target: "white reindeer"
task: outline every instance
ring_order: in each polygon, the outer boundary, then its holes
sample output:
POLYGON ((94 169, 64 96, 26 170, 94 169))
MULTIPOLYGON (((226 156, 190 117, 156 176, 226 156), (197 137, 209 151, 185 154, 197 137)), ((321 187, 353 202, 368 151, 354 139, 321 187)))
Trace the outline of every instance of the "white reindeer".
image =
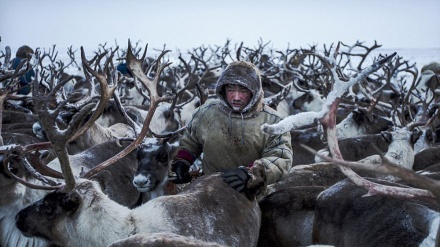
POLYGON ((141 206, 131 210, 109 199, 101 190, 97 183, 89 180, 78 180, 73 191, 66 193, 59 191, 50 193, 41 200, 24 209, 17 214, 17 226, 25 235, 44 238, 62 246, 107 246, 113 242, 140 233, 153 233, 168 232, 208 242, 213 242, 229 246, 256 246, 260 224, 260 210, 255 199, 251 200, 229 187, 216 173, 215 175, 200 178, 183 192, 177 195, 159 197, 149 201, 141 206))

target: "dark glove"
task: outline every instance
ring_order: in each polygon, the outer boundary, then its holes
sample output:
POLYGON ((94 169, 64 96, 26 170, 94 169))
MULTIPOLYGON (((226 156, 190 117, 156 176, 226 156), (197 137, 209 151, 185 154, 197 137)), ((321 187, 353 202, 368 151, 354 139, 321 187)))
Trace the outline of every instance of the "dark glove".
POLYGON ((241 167, 224 172, 221 176, 228 185, 233 188, 239 192, 243 191, 246 195, 251 200, 261 193, 266 186, 266 173, 263 165, 259 164, 256 164, 249 169, 245 168, 246 167, 241 167))
POLYGON ((242 167, 239 167, 239 168, 228 170, 221 175, 221 176, 226 183, 237 191, 240 192, 245 189, 247 184, 251 177, 248 173, 246 168, 242 167))
POLYGON ((189 166, 185 163, 181 161, 176 161, 178 162, 172 163, 171 167, 171 171, 176 173, 177 179, 173 181, 175 184, 179 184, 191 182, 192 178, 190 174, 189 173, 189 166))

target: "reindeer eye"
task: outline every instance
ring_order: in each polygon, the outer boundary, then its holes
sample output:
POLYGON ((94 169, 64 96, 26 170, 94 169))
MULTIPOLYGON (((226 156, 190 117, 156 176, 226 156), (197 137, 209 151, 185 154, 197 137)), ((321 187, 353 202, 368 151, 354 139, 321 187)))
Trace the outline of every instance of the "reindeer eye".
POLYGON ((18 173, 18 168, 12 167, 11 166, 10 171, 11 173, 16 174, 18 173))
POLYGON ((166 162, 168 160, 168 156, 166 152, 164 152, 160 153, 157 157, 157 160, 160 162, 166 162))
POLYGON ((42 207, 41 207, 44 212, 48 214, 51 214, 53 210, 52 211, 52 207, 50 207, 46 202, 44 203, 43 203, 42 207))
POLYGON ((167 110, 169 111, 166 111, 163 113, 165 118, 167 119, 171 118, 172 113, 170 112, 172 111, 167 110))

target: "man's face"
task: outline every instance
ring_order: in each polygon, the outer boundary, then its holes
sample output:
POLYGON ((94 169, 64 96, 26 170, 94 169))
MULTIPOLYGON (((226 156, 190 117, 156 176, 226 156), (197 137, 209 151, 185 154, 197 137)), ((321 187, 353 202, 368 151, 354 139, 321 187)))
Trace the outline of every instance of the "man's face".
POLYGON ((245 87, 238 85, 227 84, 225 87, 225 94, 227 102, 233 109, 233 110, 238 112, 240 111, 248 105, 252 97, 252 92, 248 89, 245 87))

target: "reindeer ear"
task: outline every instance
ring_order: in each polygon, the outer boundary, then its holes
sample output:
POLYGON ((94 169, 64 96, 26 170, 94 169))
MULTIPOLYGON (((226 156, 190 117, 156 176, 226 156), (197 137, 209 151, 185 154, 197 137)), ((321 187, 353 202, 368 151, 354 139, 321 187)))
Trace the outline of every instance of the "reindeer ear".
POLYGON ((170 140, 174 137, 170 136, 166 136, 168 137, 162 138, 159 139, 159 143, 160 145, 164 145, 169 142, 170 142, 170 140))
POLYGON ((434 140, 434 134, 432 130, 431 129, 427 129, 425 133, 426 139, 431 142, 435 141, 434 140))
POLYGON ((179 141, 181 137, 180 133, 179 135, 175 135, 171 137, 167 140, 167 143, 173 143, 179 141))
POLYGON ((366 112, 362 110, 358 109, 354 109, 352 113, 353 113, 353 118, 356 123, 357 124, 359 125, 363 123, 364 121, 365 123, 366 116, 366 112))
POLYGON ((411 141, 412 143, 416 143, 417 141, 420 137, 422 133, 422 131, 414 130, 411 135, 411 141))
POLYGON ((387 143, 391 143, 392 139, 392 137, 391 133, 390 133, 386 131, 381 131, 381 135, 385 140, 387 143))
POLYGON ((292 104, 292 107, 295 109, 300 109, 303 104, 303 99, 302 101, 299 97, 298 99, 294 100, 292 104))
POLYGON ((169 142, 166 142, 165 145, 165 150, 166 150, 168 154, 172 154, 172 153, 174 150, 173 144, 172 146, 169 142))
POLYGON ((304 102, 305 102, 309 103, 313 101, 314 97, 312 94, 308 93, 307 93, 304 98, 304 102))
POLYGON ((371 111, 370 113, 366 113, 365 115, 368 122, 370 123, 374 123, 374 122, 377 118, 371 111))
POLYGON ((167 110, 163 112, 163 117, 164 115, 165 119, 170 119, 173 115, 173 111, 169 110, 167 110))
POLYGON ((78 208, 81 202, 81 198, 79 194, 76 192, 74 191, 69 193, 62 199, 61 206, 67 213, 71 214, 75 212, 78 208))

